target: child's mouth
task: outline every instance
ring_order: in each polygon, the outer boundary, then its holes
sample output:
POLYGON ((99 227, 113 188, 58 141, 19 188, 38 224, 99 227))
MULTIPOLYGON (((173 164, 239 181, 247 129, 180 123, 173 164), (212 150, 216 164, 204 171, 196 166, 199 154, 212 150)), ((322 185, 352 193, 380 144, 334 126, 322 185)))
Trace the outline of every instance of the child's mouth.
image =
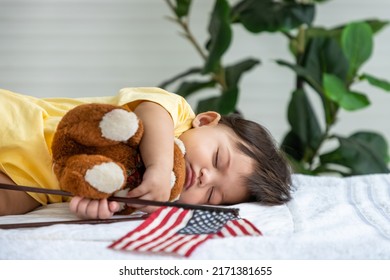
POLYGON ((194 181, 194 173, 192 169, 190 164, 188 162, 186 165, 186 177, 184 186, 184 190, 187 190, 193 185, 194 181))

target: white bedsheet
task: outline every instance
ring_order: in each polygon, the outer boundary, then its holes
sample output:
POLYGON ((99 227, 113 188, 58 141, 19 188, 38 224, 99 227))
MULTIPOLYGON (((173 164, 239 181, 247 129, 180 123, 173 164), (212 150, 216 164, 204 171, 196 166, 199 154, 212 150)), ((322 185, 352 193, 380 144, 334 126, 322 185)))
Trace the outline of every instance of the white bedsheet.
MULTIPOLYGON (((390 174, 380 174, 346 178, 324 177, 315 177, 300 175, 293 175, 294 188, 293 200, 286 205, 271 207, 261 206, 255 203, 238 204, 234 206, 240 208, 240 215, 254 223, 262 232, 264 236, 215 239, 209 240, 196 249, 190 259, 390 259, 390 174)), ((7 230, 0 230, 0 259, 139 259, 170 259, 183 258, 170 255, 162 255, 115 251, 107 248, 111 243, 136 227, 142 221, 132 221, 112 224, 92 225, 56 225, 38 228, 7 230)), ((25 215, 0 217, 0 224, 74 219, 69 212, 66 204, 54 204, 25 215)))

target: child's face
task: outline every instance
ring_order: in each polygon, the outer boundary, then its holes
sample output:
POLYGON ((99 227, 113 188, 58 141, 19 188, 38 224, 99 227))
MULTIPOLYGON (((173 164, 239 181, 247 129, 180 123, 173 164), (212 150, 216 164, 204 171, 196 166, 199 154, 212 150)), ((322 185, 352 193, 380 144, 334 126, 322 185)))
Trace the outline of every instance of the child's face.
POLYGON ((219 118, 213 123, 210 118, 199 122, 194 122, 194 128, 183 133, 180 138, 184 143, 186 150, 186 181, 182 192, 179 201, 183 203, 200 204, 234 204, 246 201, 249 197, 249 193, 244 183, 243 177, 250 174, 252 170, 252 160, 237 149, 235 144, 238 140, 232 129, 222 125, 217 125, 219 118))

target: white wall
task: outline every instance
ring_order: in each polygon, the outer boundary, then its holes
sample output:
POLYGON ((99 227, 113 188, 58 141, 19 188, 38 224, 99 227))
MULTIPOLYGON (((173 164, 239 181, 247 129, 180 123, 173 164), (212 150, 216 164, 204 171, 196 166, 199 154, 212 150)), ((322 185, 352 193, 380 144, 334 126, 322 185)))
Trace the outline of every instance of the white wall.
MULTIPOLYGON (((122 87, 145 86, 155 86, 167 78, 192 66, 200 65, 200 59, 188 42, 178 35, 179 28, 164 17, 171 14, 163 0, 0 0, 0 87, 22 93, 41 97, 113 95, 122 87)), ((278 35, 263 34, 255 36, 243 31, 238 25, 234 30, 234 43, 229 50, 225 63, 236 61, 241 58, 255 55, 262 60, 262 64, 243 78, 239 107, 248 118, 265 124, 279 142, 287 131, 286 108, 294 82, 292 72, 275 64, 272 60, 279 58, 290 60, 285 39, 278 35)), ((390 128, 387 121, 390 117, 390 94, 363 84, 355 89, 368 93, 373 104, 368 108, 359 112, 341 114, 339 123, 334 131, 346 135, 356 130, 369 129, 381 131, 390 142, 390 128)), ((390 20, 390 0, 333 0, 318 6, 316 24, 330 27, 356 19, 376 18, 390 20)), ((364 71, 390 80, 390 61, 388 57, 390 42, 390 25, 375 37, 374 57, 363 67, 364 71)), ((194 0, 191 25, 200 42, 205 43, 208 17, 214 1, 194 0)), ((195 99, 189 99, 194 105, 195 99)))

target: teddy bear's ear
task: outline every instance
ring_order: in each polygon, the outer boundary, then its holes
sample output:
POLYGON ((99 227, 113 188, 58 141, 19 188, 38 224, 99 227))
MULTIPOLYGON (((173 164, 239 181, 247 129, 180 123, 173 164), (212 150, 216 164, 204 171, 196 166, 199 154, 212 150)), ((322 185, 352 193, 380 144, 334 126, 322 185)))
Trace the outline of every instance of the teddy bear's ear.
POLYGON ((178 146, 181 151, 184 156, 186 152, 186 150, 184 144, 180 139, 176 138, 175 137, 174 141, 177 146, 178 146))

